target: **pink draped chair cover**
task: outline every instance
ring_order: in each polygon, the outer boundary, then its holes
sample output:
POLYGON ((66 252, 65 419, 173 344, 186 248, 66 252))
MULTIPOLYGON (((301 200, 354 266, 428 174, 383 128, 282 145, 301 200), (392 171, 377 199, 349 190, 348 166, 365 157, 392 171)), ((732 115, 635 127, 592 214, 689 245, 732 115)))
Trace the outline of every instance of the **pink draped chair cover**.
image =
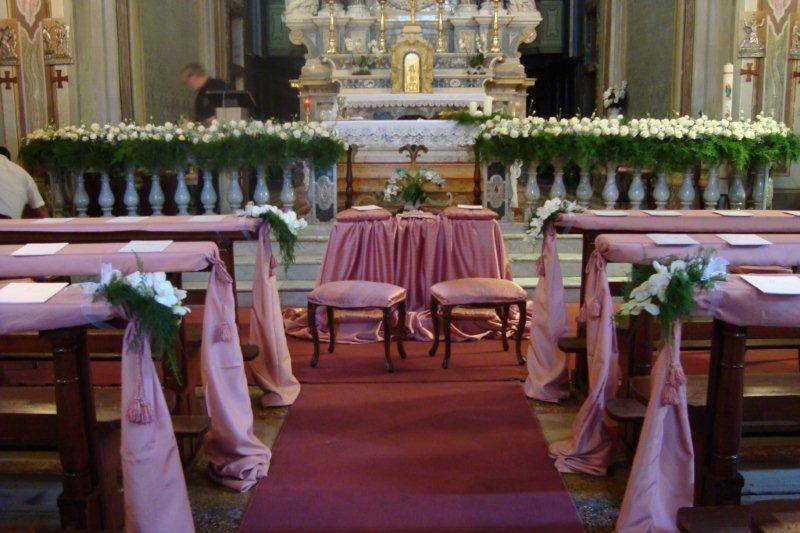
POLYGON ((285 332, 276 274, 277 262, 272 252, 268 226, 264 224, 259 231, 259 242, 254 270, 253 293, 253 308, 250 321, 250 339, 259 349, 259 356, 248 365, 257 383, 265 393, 261 398, 261 405, 265 407, 292 405, 300 393, 300 384, 292 372, 290 355, 285 332))
MULTIPOLYGON (((182 468, 170 416, 151 356, 149 339, 136 337, 136 321, 128 321, 122 345, 121 438, 120 452, 122 459, 126 531, 195 531, 182 468), (147 424, 132 423, 125 414, 133 399, 146 401, 151 408, 152 421, 147 424)), ((54 329, 98 324, 119 313, 103 302, 94 302, 91 295, 85 294, 82 285, 71 285, 44 304, 0 304, 0 334, 54 329)))
POLYGON ((541 254, 536 264, 539 279, 534 296, 530 329, 530 342, 527 353, 527 363, 528 375, 524 384, 524 391, 527 397, 543 401, 556 402, 568 398, 570 394, 567 357, 557 347, 558 339, 566 334, 568 330, 565 296, 560 264, 556 247, 556 233, 553 225, 549 224, 546 228, 542 244, 541 254))
POLYGON ((270 450, 253 435, 253 418, 236 323, 232 280, 220 258, 217 246, 209 242, 174 242, 164 252, 136 255, 118 252, 124 243, 71 244, 52 257, 14 257, 10 255, 19 245, 0 245, 0 277, 24 274, 37 277, 55 275, 97 275, 103 263, 109 263, 115 268, 127 273, 137 271, 139 261, 145 269, 152 271, 183 272, 200 270, 210 265, 212 269, 206 294, 201 356, 207 410, 213 426, 204 440, 204 448, 210 462, 209 468, 213 477, 222 484, 237 490, 249 490, 257 479, 264 476, 269 465, 270 450))
POLYGON ((678 532, 676 520, 678 509, 692 505, 694 486, 694 455, 687 404, 685 375, 682 380, 670 380, 673 375, 683 376, 680 359, 681 326, 679 322, 674 325, 671 338, 662 347, 651 374, 651 394, 616 528, 621 533, 658 532, 678 532))
POLYGON ((571 440, 553 443, 550 447, 550 453, 559 472, 604 475, 613 456, 613 427, 605 412, 606 402, 616 395, 619 374, 617 341, 614 325, 614 308, 606 271, 606 261, 597 249, 591 256, 586 273, 586 301, 581 313, 586 319, 586 346, 589 371, 589 392, 573 423, 571 440))
MULTIPOLYGON (((333 281, 352 280, 375 281, 403 286, 409 294, 407 326, 410 339, 432 340, 432 321, 428 310, 430 287, 440 281, 469 277, 512 279, 502 234, 495 214, 490 211, 449 208, 440 217, 403 215, 392 217, 382 210, 360 212, 342 211, 334 223, 324 259, 316 285, 333 281)), ((337 341, 347 343, 382 341, 381 325, 378 315, 369 316, 357 312, 337 314, 337 341)), ((501 329, 500 320, 492 313, 471 313, 462 318, 455 314, 453 333, 454 340, 476 340, 491 335, 497 338, 501 329)), ((285 311, 286 332, 294 336, 310 339, 305 310, 285 311)), ((326 339, 328 330, 323 310, 319 310, 317 322, 322 340, 326 339)), ((516 311, 512 310, 512 326, 516 319, 516 311)))

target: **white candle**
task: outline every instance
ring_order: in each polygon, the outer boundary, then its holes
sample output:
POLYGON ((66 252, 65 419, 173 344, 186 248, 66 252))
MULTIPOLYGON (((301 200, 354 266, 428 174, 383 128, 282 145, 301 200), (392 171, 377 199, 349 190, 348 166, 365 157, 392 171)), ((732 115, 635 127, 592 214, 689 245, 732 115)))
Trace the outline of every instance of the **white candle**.
POLYGON ((483 110, 485 115, 490 115, 492 114, 493 104, 494 98, 490 96, 486 95, 484 102, 484 108, 483 110))
POLYGON ((730 119, 732 115, 733 87, 733 64, 729 63, 724 65, 723 70, 722 105, 722 117, 725 118, 730 119))
POLYGON ((478 108, 478 102, 474 101, 471 101, 469 104, 469 111, 471 114, 475 114, 477 112, 478 108))

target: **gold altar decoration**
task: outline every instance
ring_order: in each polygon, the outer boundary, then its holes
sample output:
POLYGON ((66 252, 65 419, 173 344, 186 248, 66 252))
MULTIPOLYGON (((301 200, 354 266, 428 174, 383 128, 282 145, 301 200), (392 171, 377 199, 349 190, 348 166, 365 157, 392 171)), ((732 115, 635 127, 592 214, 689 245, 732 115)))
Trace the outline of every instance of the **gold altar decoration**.
POLYGON ((441 53, 447 52, 447 46, 444 28, 444 0, 437 0, 438 7, 437 10, 437 41, 436 52, 441 53))
POLYGON ((502 51, 499 33, 499 0, 494 0, 493 3, 492 33, 491 40, 491 53, 499 53, 502 51))
POLYGON ((386 16, 385 12, 386 0, 379 0, 379 48, 380 52, 384 53, 387 51, 386 28, 386 16))
POLYGON ((326 53, 331 54, 337 53, 336 31, 334 11, 334 0, 328 0, 329 24, 328 32, 329 30, 328 43, 326 53))
POLYGON ((0 19, 0 65, 10 66, 19 64, 19 59, 20 51, 18 34, 19 30, 19 25, 17 19, 0 19))
POLYGON ((429 93, 433 92, 434 49, 422 36, 421 33, 415 33, 405 30, 403 35, 393 47, 391 54, 391 77, 393 93, 429 93))
POLYGON ((55 18, 47 18, 42 21, 42 31, 44 47, 44 57, 45 63, 50 65, 63 64, 68 64, 73 62, 70 32, 70 28, 63 19, 55 18))

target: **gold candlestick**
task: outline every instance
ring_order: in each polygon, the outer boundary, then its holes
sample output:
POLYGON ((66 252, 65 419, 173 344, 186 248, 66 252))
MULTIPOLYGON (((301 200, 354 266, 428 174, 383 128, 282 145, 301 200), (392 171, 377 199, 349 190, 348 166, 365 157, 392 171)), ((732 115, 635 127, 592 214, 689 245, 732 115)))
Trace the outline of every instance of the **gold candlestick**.
POLYGON ((416 24, 416 0, 410 0, 410 24, 412 25, 416 24))
POLYGON ((437 0, 438 7, 437 20, 437 26, 438 34, 436 52, 442 53, 447 52, 447 44, 445 36, 444 27, 444 0, 437 0))
POLYGON ((329 22, 329 32, 328 43, 326 53, 331 54, 337 53, 337 47, 336 30, 334 12, 334 0, 328 0, 329 22))
POLYGON ((494 4, 493 9, 492 32, 491 53, 498 53, 502 51, 501 46, 499 31, 499 0, 494 0, 493 3, 494 4))
POLYGON ((386 0, 379 0, 379 10, 380 8, 379 17, 379 48, 382 53, 384 53, 387 51, 386 30, 386 21, 385 10, 386 0))

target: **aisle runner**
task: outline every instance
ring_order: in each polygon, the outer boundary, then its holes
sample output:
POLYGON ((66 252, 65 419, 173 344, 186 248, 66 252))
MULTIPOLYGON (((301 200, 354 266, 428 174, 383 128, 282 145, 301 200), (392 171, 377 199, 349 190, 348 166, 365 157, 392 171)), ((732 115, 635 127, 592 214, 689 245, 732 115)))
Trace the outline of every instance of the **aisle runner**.
MULTIPOLYGON (((509 340, 510 352, 503 352, 500 341, 461 342, 454 346, 450 369, 444 371, 441 366, 444 353, 444 342, 440 344, 437 355, 433 358, 427 356, 431 343, 421 342, 405 342, 408 359, 400 360, 396 344, 392 345, 392 355, 395 371, 392 375, 386 372, 382 343, 337 345, 333 354, 327 354, 327 343, 321 343, 321 355, 317 368, 311 368, 309 363, 312 352, 312 343, 288 337, 292 357, 293 371, 302 384, 339 383, 370 383, 500 381, 524 381, 526 377, 526 367, 517 363, 513 340, 509 340)), ((522 354, 526 353, 527 339, 522 346, 522 354)))
POLYGON ((305 385, 297 402, 291 409, 275 445, 269 477, 258 486, 243 519, 241 531, 467 531, 582 531, 580 519, 561 479, 548 458, 546 442, 518 383, 396 383, 366 384, 305 385))

